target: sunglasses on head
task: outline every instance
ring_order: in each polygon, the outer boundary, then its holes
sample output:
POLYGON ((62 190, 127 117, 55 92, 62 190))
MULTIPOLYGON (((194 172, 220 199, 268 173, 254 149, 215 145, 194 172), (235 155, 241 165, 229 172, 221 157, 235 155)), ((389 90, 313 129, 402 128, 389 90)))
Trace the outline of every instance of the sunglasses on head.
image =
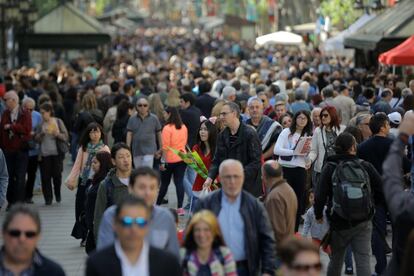
POLYGON ((140 217, 134 218, 128 216, 122 217, 124 218, 119 219, 120 224, 124 227, 127 228, 131 228, 135 223, 139 228, 143 228, 149 223, 147 222, 149 221, 144 218, 140 217))
POLYGON ((33 238, 37 236, 39 234, 35 231, 23 231, 15 229, 12 229, 7 231, 8 235, 15 238, 19 238, 22 234, 24 234, 26 238, 33 238))
POLYGON ((311 264, 293 264, 291 267, 292 269, 297 271, 304 272, 311 270, 311 269, 319 271, 322 269, 322 265, 319 261, 319 263, 311 264))

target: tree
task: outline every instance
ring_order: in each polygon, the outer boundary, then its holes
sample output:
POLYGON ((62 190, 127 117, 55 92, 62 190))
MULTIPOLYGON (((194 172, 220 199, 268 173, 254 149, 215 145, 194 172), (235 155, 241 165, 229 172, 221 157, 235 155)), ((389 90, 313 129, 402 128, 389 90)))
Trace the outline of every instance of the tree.
POLYGON ((46 14, 54 8, 58 6, 60 1, 58 0, 34 0, 34 2, 38 10, 39 15, 42 16, 46 14))
POLYGON ((353 4, 354 6, 354 0, 324 0, 321 4, 321 11, 324 16, 330 16, 332 24, 336 26, 341 29, 345 29, 354 22, 359 16, 360 12, 354 9, 353 4))

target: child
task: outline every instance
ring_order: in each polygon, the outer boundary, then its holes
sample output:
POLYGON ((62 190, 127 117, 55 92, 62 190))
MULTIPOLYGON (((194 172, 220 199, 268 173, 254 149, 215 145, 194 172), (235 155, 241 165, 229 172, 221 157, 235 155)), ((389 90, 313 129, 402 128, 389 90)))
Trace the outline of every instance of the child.
MULTIPOLYGON (((314 209, 313 204, 314 206, 314 194, 312 190, 309 193, 309 201, 312 206, 309 208, 304 216, 304 223, 301 235, 304 237, 308 237, 309 231, 314 244, 320 245, 323 238, 329 230, 329 224, 325 212, 326 206, 324 212, 323 223, 321 224, 318 223, 315 218, 314 209)), ((328 246, 327 248, 323 248, 324 252, 330 255, 330 249, 328 246)))

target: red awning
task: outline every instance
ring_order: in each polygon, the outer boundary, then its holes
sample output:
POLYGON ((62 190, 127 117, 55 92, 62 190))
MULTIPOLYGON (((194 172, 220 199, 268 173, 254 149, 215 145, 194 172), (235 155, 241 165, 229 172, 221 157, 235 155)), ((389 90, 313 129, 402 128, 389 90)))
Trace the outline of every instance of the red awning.
POLYGON ((414 35, 413 35, 402 43, 394 48, 388 51, 381 54, 378 59, 380 63, 390 65, 414 65, 414 35))

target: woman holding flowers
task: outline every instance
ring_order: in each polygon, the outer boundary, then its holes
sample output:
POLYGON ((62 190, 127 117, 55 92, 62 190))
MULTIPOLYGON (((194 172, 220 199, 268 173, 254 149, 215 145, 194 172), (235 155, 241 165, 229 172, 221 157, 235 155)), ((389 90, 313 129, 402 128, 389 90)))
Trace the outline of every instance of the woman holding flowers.
POLYGON ((177 199, 177 215, 184 215, 185 213, 182 207, 184 196, 184 192, 183 181, 186 165, 179 156, 174 153, 173 149, 183 152, 185 152, 185 147, 187 143, 187 139, 188 135, 186 126, 183 124, 177 108, 173 107, 167 107, 163 112, 166 123, 161 133, 163 149, 162 158, 162 164, 160 165, 161 177, 161 185, 157 201, 157 205, 160 205, 167 192, 172 176, 174 177, 174 183, 176 187, 177 199))
MULTIPOLYGON (((199 155, 207 170, 209 169, 212 161, 213 160, 216 147, 217 129, 214 123, 216 118, 214 117, 207 119, 204 117, 200 117, 201 122, 197 134, 197 143, 193 146, 192 150, 195 151, 199 155)), ((192 206, 194 206, 195 201, 203 189, 203 184, 205 179, 198 173, 192 188, 194 197, 192 202, 192 206)))

